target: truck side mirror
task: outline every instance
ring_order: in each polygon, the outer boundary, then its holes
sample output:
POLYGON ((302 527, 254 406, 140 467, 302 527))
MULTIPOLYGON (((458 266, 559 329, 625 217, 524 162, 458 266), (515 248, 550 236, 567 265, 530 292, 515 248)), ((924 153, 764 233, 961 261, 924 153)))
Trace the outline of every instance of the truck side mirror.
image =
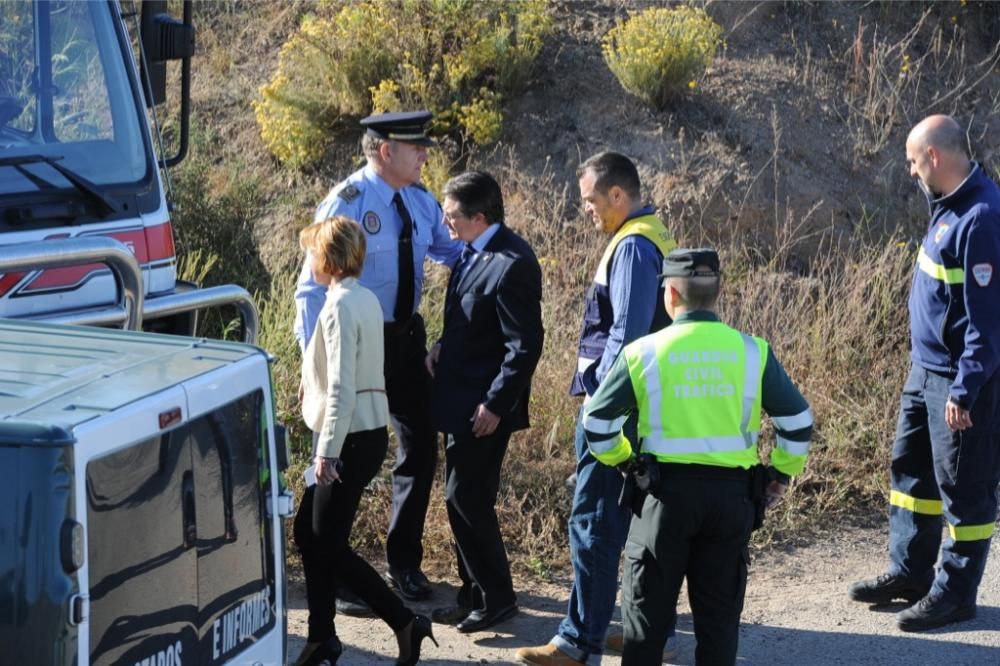
POLYGON ((192 0, 183 0, 183 21, 167 14, 167 0, 143 0, 140 21, 140 39, 145 57, 141 59, 140 70, 144 95, 147 108, 163 103, 166 98, 166 62, 172 60, 182 60, 181 101, 181 122, 178 152, 174 157, 161 159, 161 166, 172 166, 182 161, 186 154, 188 145, 190 102, 190 59, 195 54, 196 31, 192 23, 192 0))

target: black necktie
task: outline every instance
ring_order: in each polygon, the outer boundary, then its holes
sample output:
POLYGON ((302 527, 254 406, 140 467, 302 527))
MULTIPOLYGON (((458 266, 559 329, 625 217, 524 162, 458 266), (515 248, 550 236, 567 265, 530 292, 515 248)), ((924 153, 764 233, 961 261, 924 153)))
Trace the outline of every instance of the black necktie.
POLYGON ((408 321, 413 313, 415 289, 414 268, 414 261, 412 247, 413 220, 405 206, 398 191, 393 198, 393 202, 401 219, 402 224, 398 242, 398 279, 397 296, 394 311, 394 320, 400 323, 408 321))
POLYGON ((472 244, 466 243, 461 254, 458 266, 458 274, 460 279, 463 275, 467 268, 467 264, 470 259, 476 252, 472 244))
POLYGON ((456 263, 449 281, 448 291, 449 295, 453 295, 459 283, 464 275, 468 261, 475 255, 476 251, 470 243, 466 243, 457 263, 456 263))

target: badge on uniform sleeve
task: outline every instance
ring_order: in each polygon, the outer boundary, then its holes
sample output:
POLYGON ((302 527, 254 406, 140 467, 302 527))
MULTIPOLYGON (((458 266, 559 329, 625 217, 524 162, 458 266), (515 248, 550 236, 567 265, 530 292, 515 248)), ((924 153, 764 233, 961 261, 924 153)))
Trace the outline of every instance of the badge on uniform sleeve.
POLYGON ((361 190, 354 185, 349 183, 337 192, 339 197, 348 203, 350 203, 357 199, 361 194, 361 190))
POLYGON ((379 217, 374 211, 367 211, 362 218, 362 227, 370 234, 375 234, 379 232, 381 228, 381 222, 379 217))
POLYGON ((942 224, 944 223, 938 225, 938 227, 935 233, 934 240, 935 243, 939 243, 950 227, 948 224, 942 224))
POLYGON ((989 285, 991 281, 993 273, 993 266, 989 263, 981 263, 973 265, 972 272, 974 278, 977 284, 981 287, 985 287, 989 285))

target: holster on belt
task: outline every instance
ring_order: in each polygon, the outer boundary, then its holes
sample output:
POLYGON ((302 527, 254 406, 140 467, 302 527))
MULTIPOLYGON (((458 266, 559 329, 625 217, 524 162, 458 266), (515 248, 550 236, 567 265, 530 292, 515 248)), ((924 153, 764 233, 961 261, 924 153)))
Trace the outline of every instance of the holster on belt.
POLYGON ((761 465, 755 465, 749 469, 749 496, 755 510, 753 530, 756 530, 763 526, 765 516, 766 504, 766 490, 768 486, 775 478, 774 469, 769 466, 761 465))
POLYGON ((629 507, 635 515, 641 517, 642 509, 647 494, 655 494, 659 492, 661 485, 659 463, 652 454, 644 453, 633 458, 628 465, 622 490, 618 501, 620 507, 629 507))

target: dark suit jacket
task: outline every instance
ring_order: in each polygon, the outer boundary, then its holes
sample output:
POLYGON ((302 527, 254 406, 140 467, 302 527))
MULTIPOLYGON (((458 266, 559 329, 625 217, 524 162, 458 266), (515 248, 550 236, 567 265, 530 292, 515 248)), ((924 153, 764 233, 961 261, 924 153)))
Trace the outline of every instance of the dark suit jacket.
POLYGON ((471 433, 470 420, 480 402, 501 418, 497 431, 510 431, 527 428, 530 380, 541 354, 544 334, 541 318, 541 271, 536 256, 526 241, 503 224, 471 263, 460 280, 453 271, 446 298, 440 354, 433 382, 431 417, 436 431, 454 434, 471 433))

